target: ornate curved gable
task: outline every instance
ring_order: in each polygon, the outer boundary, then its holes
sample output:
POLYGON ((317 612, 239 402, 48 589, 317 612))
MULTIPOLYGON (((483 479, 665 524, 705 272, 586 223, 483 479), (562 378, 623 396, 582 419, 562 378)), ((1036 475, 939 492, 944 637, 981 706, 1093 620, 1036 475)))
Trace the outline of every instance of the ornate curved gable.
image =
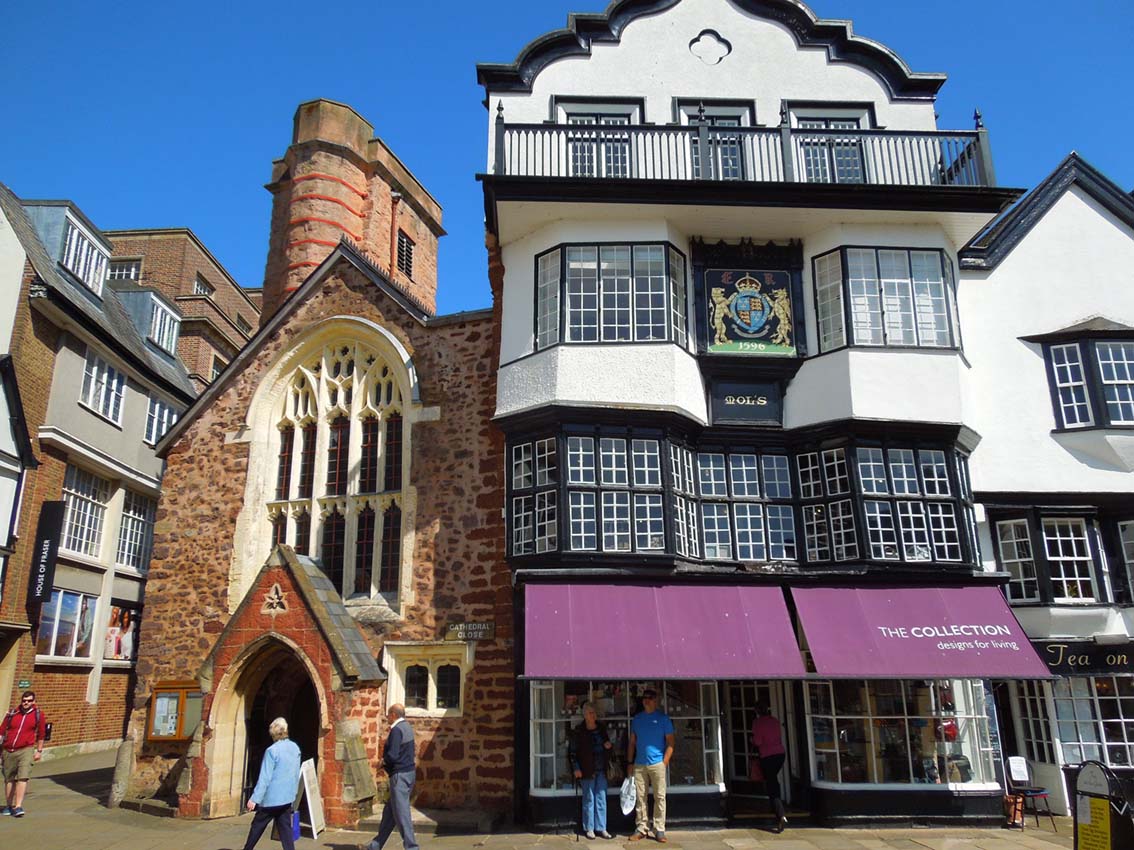
MULTIPOLYGON (((916 73, 894 52, 880 43, 854 34, 850 21, 820 19, 800 0, 729 0, 737 7, 753 15, 780 23, 790 31, 800 47, 825 48, 830 61, 854 64, 871 72, 884 83, 895 100, 933 100, 947 76, 937 73, 916 73)), ((627 25, 638 18, 661 13, 677 5, 682 0, 613 0, 603 14, 570 14, 566 28, 544 34, 526 45, 513 63, 482 63, 477 65, 478 81, 489 92, 530 92, 535 79, 542 70, 556 60, 570 56, 590 55, 592 43, 619 42, 627 25)))

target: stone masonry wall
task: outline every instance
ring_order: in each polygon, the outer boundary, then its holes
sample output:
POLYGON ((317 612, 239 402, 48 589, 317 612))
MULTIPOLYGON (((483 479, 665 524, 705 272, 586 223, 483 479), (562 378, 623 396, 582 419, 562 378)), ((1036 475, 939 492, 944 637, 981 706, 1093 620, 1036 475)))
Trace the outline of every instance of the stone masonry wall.
MULTIPOLYGON (((490 319, 483 318, 426 328, 409 316, 356 269, 342 262, 264 343, 257 357, 240 373, 226 376, 223 392, 189 427, 169 453, 140 637, 139 684, 131 732, 140 745, 150 690, 157 680, 192 679, 228 620, 227 579, 231 563, 233 534, 245 490, 249 444, 225 441, 242 427, 250 401, 266 369, 314 322, 337 315, 359 315, 383 325, 400 339, 415 359, 423 406, 440 408, 439 421, 414 423, 410 480, 418 492, 413 559, 414 601, 397 624, 364 628, 377 655, 384 640, 440 640, 450 621, 494 620, 497 639, 478 643, 474 668, 465 684, 466 703, 461 717, 414 722, 419 731, 419 802, 423 805, 475 805, 504 811, 511 801, 513 716, 512 619, 510 580, 503 554, 503 440, 490 423, 495 397, 496 344, 490 319)), ((363 723, 365 745, 372 762, 377 763, 386 723, 372 703, 353 714, 363 723)))

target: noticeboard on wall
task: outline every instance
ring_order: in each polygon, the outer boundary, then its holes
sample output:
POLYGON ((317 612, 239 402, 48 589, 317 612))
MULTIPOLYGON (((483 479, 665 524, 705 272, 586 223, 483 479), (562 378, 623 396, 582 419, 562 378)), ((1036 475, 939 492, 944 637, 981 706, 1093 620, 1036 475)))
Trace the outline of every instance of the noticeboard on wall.
POLYGON ((773 270, 707 269, 705 273, 707 352, 715 354, 736 354, 748 356, 794 357, 797 353, 795 342, 791 296, 791 274, 787 271, 773 270))

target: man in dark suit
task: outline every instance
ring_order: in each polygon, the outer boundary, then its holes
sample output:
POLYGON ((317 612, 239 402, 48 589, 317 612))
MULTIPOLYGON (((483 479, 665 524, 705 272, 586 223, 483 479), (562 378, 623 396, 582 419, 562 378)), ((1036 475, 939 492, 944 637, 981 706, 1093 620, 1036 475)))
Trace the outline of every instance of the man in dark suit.
POLYGON ((359 850, 382 850, 396 825, 402 838, 405 850, 420 850, 415 836, 411 818, 410 799, 416 776, 414 735, 412 727, 405 719, 405 707, 399 703, 389 707, 387 716, 391 725, 383 753, 383 768, 389 777, 390 799, 384 808, 378 833, 368 845, 360 845, 359 850))

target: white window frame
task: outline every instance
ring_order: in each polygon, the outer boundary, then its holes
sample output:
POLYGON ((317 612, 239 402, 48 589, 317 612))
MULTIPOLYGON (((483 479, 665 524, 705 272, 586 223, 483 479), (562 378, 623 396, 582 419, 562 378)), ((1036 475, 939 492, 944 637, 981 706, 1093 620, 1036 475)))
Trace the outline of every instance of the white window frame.
POLYGON ((101 554, 106 515, 113 491, 112 483, 105 478, 68 463, 62 491, 65 508, 63 527, 59 545, 61 550, 96 558, 101 554), (78 546, 70 545, 76 541, 78 546))
POLYGON ((175 407, 155 395, 150 395, 149 400, 145 435, 144 440, 147 444, 154 445, 159 441, 178 420, 179 414, 175 407))
POLYGON ((1094 417, 1087 380, 1087 376, 1081 348, 1077 342, 1050 346, 1051 369, 1054 377, 1056 402, 1059 415, 1059 426, 1066 428, 1088 427, 1094 425, 1094 417))
POLYGON ((80 403, 96 414, 118 426, 121 426, 126 398, 126 375, 97 354, 92 349, 88 348, 85 362, 84 375, 80 397, 80 403))
POLYGON ((116 565, 143 574, 147 572, 152 553, 153 533, 157 503, 150 497, 124 488, 123 502, 115 561, 116 565))
POLYGON ((1087 759, 1096 759, 1112 767, 1128 768, 1134 761, 1134 714, 1123 711, 1134 693, 1134 681, 1129 677, 1101 676, 1058 678, 1051 683, 1056 722, 1059 733, 1058 749, 1062 764, 1076 764, 1087 759), (1126 750, 1126 760, 1111 760, 1111 747, 1120 747, 1126 750), (1107 738, 1107 731, 1123 730, 1123 739, 1107 738), (1109 682, 1110 694, 1100 694, 1099 681, 1109 682), (1109 705, 1111 710, 1103 711, 1103 704, 1109 705), (1074 757, 1077 748, 1079 758, 1074 757))
POLYGON ((99 242, 88 229, 76 220, 68 213, 66 217, 66 227, 62 265, 75 275, 87 288, 101 298, 103 283, 106 278, 110 255, 100 247, 99 242))
POLYGON ((1094 603, 1099 598, 1095 575, 1094 556, 1091 545, 1092 526, 1082 517, 1041 517, 1040 529, 1053 592, 1053 601, 1057 604, 1094 603), (1070 555, 1053 552, 1053 544, 1059 544, 1069 540, 1075 547, 1081 542, 1085 555, 1070 555), (1077 585, 1081 591, 1084 581, 1089 589, 1089 594, 1080 596, 1066 594, 1068 584, 1077 585), (1061 526, 1070 531, 1072 535, 1065 535, 1061 532, 1055 535, 1048 533, 1055 526, 1061 526), (1081 534, 1075 536, 1074 529, 1080 530, 1081 534), (1084 566, 1086 575, 1081 574, 1084 566))
POLYGON ((179 333, 180 319, 175 312, 160 300, 157 296, 153 296, 152 301, 149 339, 160 348, 170 354, 175 354, 179 333))
POLYGON ((210 298, 215 294, 215 288, 199 273, 194 277, 193 294, 198 296, 202 296, 210 298))
POLYGON ((1102 402, 1106 405, 1108 422, 1112 425, 1134 425, 1134 341, 1099 341, 1094 344, 1095 354, 1102 394, 1102 402), (1107 355, 1104 360, 1104 349, 1107 355))
POLYGON ((35 633, 36 659, 71 659, 81 664, 94 662, 101 654, 101 650, 95 653, 96 641, 101 639, 97 626, 99 619, 100 600, 99 596, 53 586, 44 607, 35 633), (60 621, 57 609, 62 606, 64 594, 78 597, 77 616, 69 643, 68 651, 64 653, 55 653, 60 621), (83 599, 88 600, 88 607, 91 629, 88 651, 87 655, 77 655, 78 641, 83 599), (42 653, 38 652, 40 639, 38 629, 50 616, 52 624, 52 631, 50 639, 50 652, 42 653), (55 609, 51 608, 52 597, 57 595, 55 609))
POLYGON ((108 280, 141 280, 142 258, 113 258, 109 260, 107 276, 108 280))
POLYGON ((409 667, 417 665, 425 666, 429 672, 428 683, 427 708, 422 708, 406 706, 406 716, 442 718, 463 716, 467 707, 469 673, 475 667, 475 641, 420 642, 402 641, 387 641, 383 647, 383 666, 389 673, 387 688, 387 706, 397 703, 405 705, 405 673, 409 667), (460 685, 460 708, 440 708, 436 707, 437 693, 437 670, 445 665, 455 665, 461 670, 460 685))
POLYGON ((1041 598, 1039 589, 1038 576, 1028 521, 1022 517, 995 522, 995 527, 997 547, 1000 563, 1011 575, 1007 588, 1007 594, 1009 603, 1039 602, 1041 598), (1033 588, 1032 592, 1027 591, 1029 586, 1033 588))

